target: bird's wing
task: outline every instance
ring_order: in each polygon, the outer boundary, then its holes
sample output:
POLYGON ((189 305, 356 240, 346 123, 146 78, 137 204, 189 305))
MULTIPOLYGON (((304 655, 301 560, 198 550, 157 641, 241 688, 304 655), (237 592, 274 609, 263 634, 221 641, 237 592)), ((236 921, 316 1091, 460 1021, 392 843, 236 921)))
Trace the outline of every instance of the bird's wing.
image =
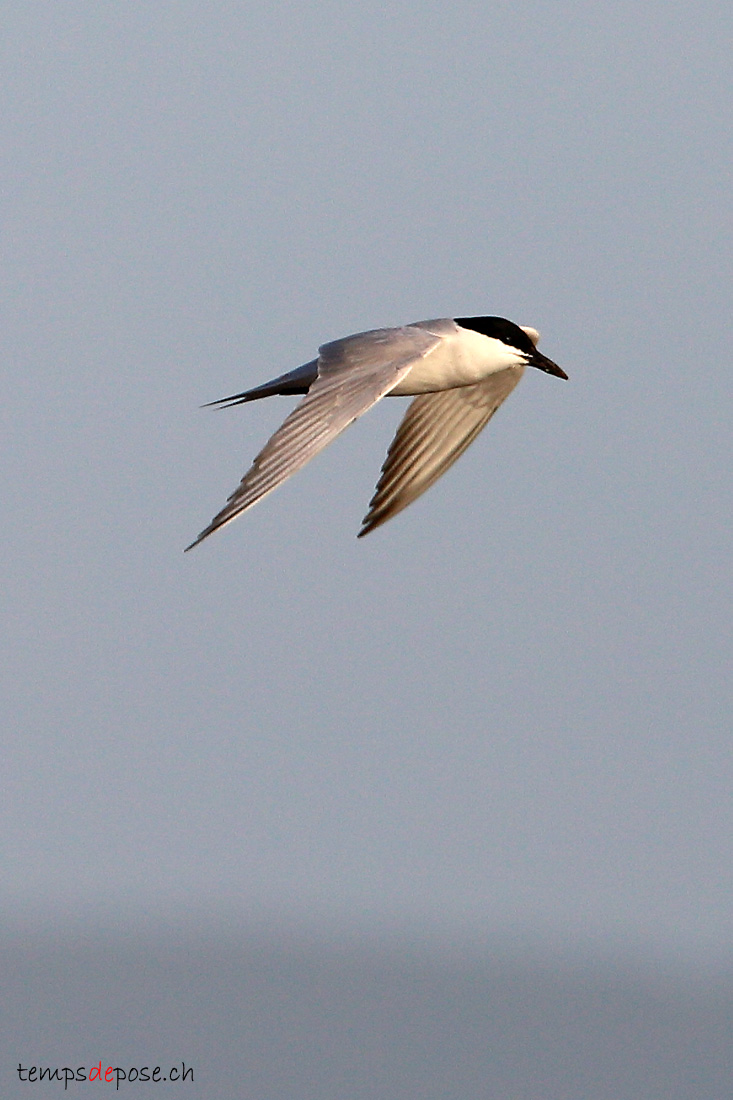
POLYGON ((259 501, 299 469, 324 448, 350 424, 390 391, 419 359, 429 354, 442 340, 437 336, 408 326, 400 329, 377 330, 330 343, 319 349, 318 375, 306 396, 286 419, 254 460, 251 467, 225 506, 187 549, 191 549, 210 534, 259 501))
POLYGON ((518 383, 525 368, 520 365, 498 372, 477 384, 418 396, 411 403, 389 448, 375 492, 359 533, 360 538, 405 508, 429 488, 460 456, 485 426, 494 413, 518 383))

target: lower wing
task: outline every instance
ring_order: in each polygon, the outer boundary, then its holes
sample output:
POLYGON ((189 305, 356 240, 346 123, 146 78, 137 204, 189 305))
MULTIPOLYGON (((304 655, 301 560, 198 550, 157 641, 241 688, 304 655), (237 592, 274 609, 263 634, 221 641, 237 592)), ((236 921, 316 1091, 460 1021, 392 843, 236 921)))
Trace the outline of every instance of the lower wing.
POLYGON ((418 396, 411 403, 389 448, 375 492, 359 533, 360 538, 404 509, 435 483, 463 453, 519 382, 525 367, 510 367, 474 385, 418 396))

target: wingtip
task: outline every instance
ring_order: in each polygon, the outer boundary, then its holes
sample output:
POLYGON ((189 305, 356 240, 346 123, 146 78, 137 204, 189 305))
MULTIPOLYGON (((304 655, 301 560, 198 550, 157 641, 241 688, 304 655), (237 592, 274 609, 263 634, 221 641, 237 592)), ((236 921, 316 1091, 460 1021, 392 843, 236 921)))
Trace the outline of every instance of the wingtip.
POLYGON ((362 538, 374 530, 383 521, 377 517, 376 519, 369 513, 364 518, 360 529, 357 535, 358 539, 362 538))
POLYGON ((194 548, 207 537, 207 535, 211 533, 211 529, 207 528, 199 534, 193 542, 186 547, 185 547, 183 552, 186 553, 194 548))

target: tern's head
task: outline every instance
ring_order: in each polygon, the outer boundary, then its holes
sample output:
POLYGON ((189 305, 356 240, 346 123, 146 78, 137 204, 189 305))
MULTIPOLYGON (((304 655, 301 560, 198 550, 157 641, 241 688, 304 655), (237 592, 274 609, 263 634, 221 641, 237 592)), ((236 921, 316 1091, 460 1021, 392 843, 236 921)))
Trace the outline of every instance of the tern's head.
POLYGON ((523 328, 502 317, 482 317, 455 318, 455 322, 463 328, 478 332, 490 339, 495 340, 517 353, 517 363, 535 367, 545 372, 564 379, 568 378, 567 374, 555 363, 538 351, 537 346, 540 334, 532 328, 523 328))

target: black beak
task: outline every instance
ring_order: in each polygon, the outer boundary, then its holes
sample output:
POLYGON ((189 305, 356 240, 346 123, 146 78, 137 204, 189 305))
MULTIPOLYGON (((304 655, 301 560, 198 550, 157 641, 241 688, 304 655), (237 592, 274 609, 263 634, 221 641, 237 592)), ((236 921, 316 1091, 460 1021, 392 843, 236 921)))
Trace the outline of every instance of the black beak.
POLYGON ((568 379, 568 375, 559 366, 536 349, 528 361, 528 365, 535 367, 547 373, 566 380, 568 379))

